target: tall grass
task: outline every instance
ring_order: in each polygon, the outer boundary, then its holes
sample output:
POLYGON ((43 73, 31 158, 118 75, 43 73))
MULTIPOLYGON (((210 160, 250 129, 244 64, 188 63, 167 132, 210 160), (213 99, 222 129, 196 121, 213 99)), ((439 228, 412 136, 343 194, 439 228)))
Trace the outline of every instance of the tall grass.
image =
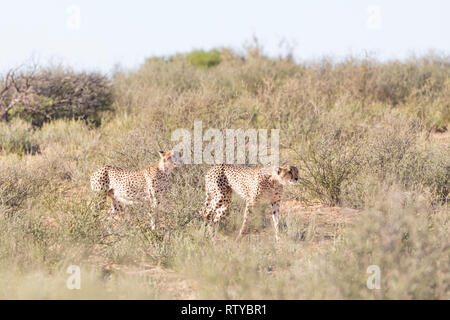
POLYGON ((23 119, 0 125, 0 296, 6 298, 275 298, 370 298, 402 298, 449 299, 449 214, 448 203, 450 168, 449 139, 435 139, 436 131, 444 132, 449 125, 450 62, 448 57, 430 56, 381 63, 374 59, 349 58, 339 62, 328 60, 297 64, 290 59, 270 59, 251 48, 246 57, 225 49, 220 52, 220 61, 212 68, 198 68, 183 54, 167 58, 148 58, 139 70, 114 74, 114 112, 103 113, 99 127, 91 127, 83 121, 59 119, 35 129, 23 119), (236 198, 214 241, 205 229, 198 213, 203 203, 205 165, 189 165, 176 169, 171 178, 171 188, 159 213, 161 226, 157 231, 150 231, 147 206, 139 205, 128 208, 119 222, 108 215, 109 202, 89 191, 89 176, 99 165, 110 164, 137 169, 157 161, 159 150, 172 148, 171 132, 179 128, 192 129, 195 119, 202 120, 204 128, 280 128, 280 160, 300 168, 300 184, 286 189, 286 198, 333 206, 350 222, 344 223, 318 211, 308 216, 300 209, 283 208, 281 241, 275 245, 269 219, 265 215, 269 207, 264 202, 256 208, 250 225, 251 233, 239 245, 232 241, 242 218, 243 203, 236 198), (68 290, 65 285, 68 265, 80 265, 82 272, 82 290, 68 290), (381 272, 381 290, 369 290, 366 285, 368 265, 379 265, 381 272), (357 209, 357 218, 350 219, 345 207, 357 209))

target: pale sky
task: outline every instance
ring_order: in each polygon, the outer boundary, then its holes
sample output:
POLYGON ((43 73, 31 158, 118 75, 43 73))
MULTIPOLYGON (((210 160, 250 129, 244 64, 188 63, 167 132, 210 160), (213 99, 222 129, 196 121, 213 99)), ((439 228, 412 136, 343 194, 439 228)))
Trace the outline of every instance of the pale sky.
POLYGON ((314 59, 326 56, 342 57, 348 54, 360 55, 365 51, 374 53, 381 58, 404 58, 412 53, 423 54, 432 49, 439 53, 450 54, 450 0, 390 0, 321 0, 317 1, 283 0, 228 0, 224 1, 204 0, 177 1, 173 0, 144 1, 140 0, 117 1, 95 0, 32 0, 3 1, 0 7, 0 72, 25 62, 31 58, 43 63, 51 61, 68 65, 76 69, 96 70, 109 72, 116 63, 130 69, 142 63, 147 56, 165 55, 197 49, 208 49, 224 46, 242 50, 244 43, 256 35, 268 55, 277 55, 284 50, 278 44, 284 39, 294 46, 294 55, 297 60, 314 59))

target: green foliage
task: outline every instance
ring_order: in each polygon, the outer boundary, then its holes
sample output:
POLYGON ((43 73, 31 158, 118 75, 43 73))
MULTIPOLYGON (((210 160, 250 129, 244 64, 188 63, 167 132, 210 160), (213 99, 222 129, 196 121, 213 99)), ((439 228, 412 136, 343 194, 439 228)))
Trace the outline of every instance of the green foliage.
POLYGON ((209 51, 197 50, 195 50, 191 52, 186 55, 186 59, 189 63, 195 67, 202 68, 209 68, 218 65, 221 61, 221 52, 215 49, 213 49, 209 51))

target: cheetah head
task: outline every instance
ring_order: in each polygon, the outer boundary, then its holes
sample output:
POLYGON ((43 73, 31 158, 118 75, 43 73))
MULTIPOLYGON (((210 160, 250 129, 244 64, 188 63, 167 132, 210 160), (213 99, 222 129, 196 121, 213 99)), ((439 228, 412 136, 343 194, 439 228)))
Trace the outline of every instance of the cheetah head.
POLYGON ((288 165, 276 168, 276 175, 280 181, 283 185, 288 183, 290 184, 294 184, 298 183, 298 170, 295 166, 291 166, 288 165))
POLYGON ((182 165, 183 164, 180 152, 171 150, 169 151, 159 151, 160 158, 160 166, 163 166, 164 170, 170 170, 174 168, 174 167, 178 167, 182 165))
POLYGON ((263 167, 260 172, 264 175, 269 175, 273 178, 271 179, 277 180, 280 184, 284 185, 288 183, 290 184, 294 184, 298 183, 298 170, 296 167, 287 165, 285 166, 277 167, 263 167))

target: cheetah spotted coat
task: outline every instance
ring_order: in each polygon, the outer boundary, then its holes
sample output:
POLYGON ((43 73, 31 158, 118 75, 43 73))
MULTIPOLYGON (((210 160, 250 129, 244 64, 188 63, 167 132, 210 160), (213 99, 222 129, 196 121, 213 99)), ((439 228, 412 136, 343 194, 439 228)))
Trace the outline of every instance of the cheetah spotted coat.
POLYGON ((278 168, 262 167, 252 167, 228 165, 215 165, 207 173, 205 177, 205 184, 206 198, 202 213, 206 221, 211 221, 217 226, 221 219, 226 213, 231 201, 231 197, 233 191, 246 201, 246 206, 243 223, 238 238, 240 240, 246 229, 249 215, 254 204, 261 199, 270 199, 272 206, 272 218, 275 230, 275 237, 278 241, 279 210, 280 202, 283 191, 283 186, 287 183, 297 183, 298 179, 298 168, 291 166, 287 166, 278 168))
MULTIPOLYGON (((129 205, 138 202, 149 202, 154 209, 159 204, 164 194, 169 188, 169 177, 173 168, 181 164, 180 156, 172 151, 164 152, 160 151, 160 162, 152 165, 145 169, 139 171, 123 169, 113 166, 107 165, 100 168, 91 176, 91 190, 99 192, 103 192, 112 199, 111 211, 113 214, 121 211, 125 205, 129 205)), ((152 228, 154 228, 154 221, 152 217, 152 228)))

